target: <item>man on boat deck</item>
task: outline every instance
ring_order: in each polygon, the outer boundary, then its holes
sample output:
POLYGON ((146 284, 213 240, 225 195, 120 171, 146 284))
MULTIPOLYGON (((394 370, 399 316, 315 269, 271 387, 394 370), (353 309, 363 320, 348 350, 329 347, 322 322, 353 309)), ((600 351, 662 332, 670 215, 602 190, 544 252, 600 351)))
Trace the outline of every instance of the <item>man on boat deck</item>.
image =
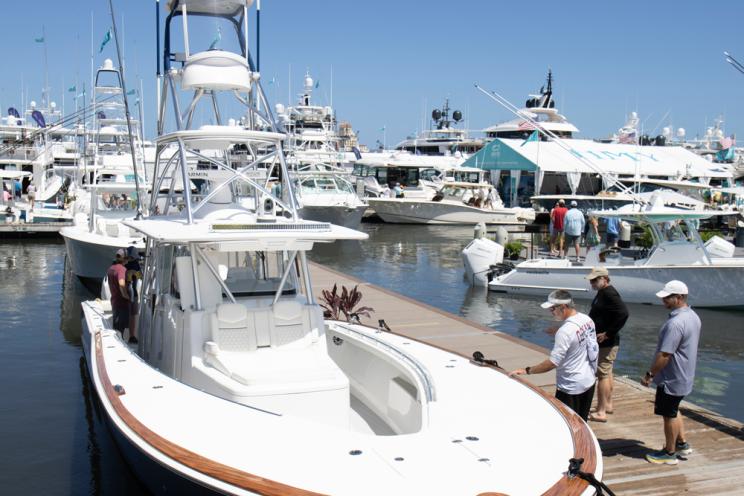
POLYGON ((113 313, 113 328, 122 333, 129 325, 129 298, 126 283, 126 271, 125 264, 128 260, 127 252, 124 248, 116 251, 115 260, 107 271, 107 279, 111 297, 110 299, 113 313))
POLYGON ((564 221, 567 211, 564 200, 560 199, 556 207, 551 210, 550 219, 553 226, 553 233, 550 240, 551 255, 563 256, 564 244, 564 221))
POLYGON ((570 246, 573 245, 575 249, 576 261, 580 261, 580 242, 583 231, 584 233, 585 219, 583 214, 578 208, 578 203, 574 200, 570 202, 571 208, 566 214, 564 220, 565 244, 565 252, 564 256, 567 257, 570 246))
POLYGON ((677 454, 686 455, 692 452, 686 436, 682 419, 678 414, 678 408, 682 399, 692 391, 701 326, 700 317, 687 305, 688 287, 682 281, 671 280, 656 295, 661 298, 665 307, 671 311, 668 319, 661 327, 653 363, 640 382, 645 386, 649 386, 652 381, 657 385, 654 413, 663 417, 665 444, 664 449, 646 455, 646 459, 653 464, 678 464, 677 454))
POLYGON ((598 353, 598 347, 594 322, 586 315, 576 311, 571 294, 563 289, 551 292, 547 301, 541 304, 542 308, 549 309, 554 319, 564 323, 556 330, 553 348, 548 359, 536 365, 510 371, 509 376, 544 373, 556 368, 556 398, 576 412, 583 420, 587 421, 594 393, 598 353))

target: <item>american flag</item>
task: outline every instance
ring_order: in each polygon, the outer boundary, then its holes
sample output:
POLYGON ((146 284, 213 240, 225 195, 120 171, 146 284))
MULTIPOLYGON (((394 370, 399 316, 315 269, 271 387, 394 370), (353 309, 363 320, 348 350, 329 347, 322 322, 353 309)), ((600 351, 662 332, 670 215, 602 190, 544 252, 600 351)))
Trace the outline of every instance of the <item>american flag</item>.
POLYGON ((618 138, 618 142, 624 144, 635 144, 636 142, 636 137, 635 133, 622 133, 624 134, 620 134, 618 138))
POLYGON ((524 120, 519 123, 518 128, 520 130, 534 130, 535 126, 530 122, 526 120, 524 120))

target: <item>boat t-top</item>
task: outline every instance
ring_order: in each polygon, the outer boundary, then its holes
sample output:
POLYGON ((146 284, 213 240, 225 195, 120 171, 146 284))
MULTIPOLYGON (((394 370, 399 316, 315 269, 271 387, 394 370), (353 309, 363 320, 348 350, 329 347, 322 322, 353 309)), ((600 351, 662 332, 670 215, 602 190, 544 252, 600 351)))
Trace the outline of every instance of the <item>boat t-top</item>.
POLYGON ((281 186, 272 189, 221 159, 211 158, 206 195, 192 198, 190 188, 168 189, 164 211, 145 219, 125 222, 147 238, 138 327, 139 345, 129 346, 112 327, 112 313, 106 300, 84 302, 84 348, 92 382, 116 442, 135 473, 153 494, 213 493, 247 495, 547 494, 586 495, 595 493, 585 480, 567 473, 570 458, 583 458, 582 470, 602 478, 602 459, 597 440, 582 419, 542 391, 512 379, 496 367, 369 326, 328 319, 313 295, 307 254, 316 243, 365 239, 367 235, 344 227, 300 219, 283 151, 284 136, 265 109, 269 109, 244 34, 250 0, 172 0, 168 5, 164 59, 166 97, 227 92, 246 102, 254 127, 200 126, 189 119, 175 119, 176 130, 160 128, 158 151, 176 143, 180 149, 172 158, 158 155, 152 187, 151 211, 165 181, 190 175, 186 155, 230 148, 239 142, 280 174, 281 186), (217 50, 194 51, 189 45, 189 23, 200 16, 235 24, 240 53, 217 50), (170 26, 182 22, 185 49, 178 57, 170 26), (254 194, 254 209, 245 207, 240 196, 254 194), (540 439, 541 448, 536 450, 532 439, 540 439))

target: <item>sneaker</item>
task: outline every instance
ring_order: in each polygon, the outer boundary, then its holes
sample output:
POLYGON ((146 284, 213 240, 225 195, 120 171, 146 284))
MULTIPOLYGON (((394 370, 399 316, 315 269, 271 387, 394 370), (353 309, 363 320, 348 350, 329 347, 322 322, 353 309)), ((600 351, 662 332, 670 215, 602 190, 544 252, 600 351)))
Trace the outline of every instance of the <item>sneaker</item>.
POLYGON ((684 442, 684 443, 677 442, 675 447, 676 449, 676 454, 687 455, 691 454, 693 450, 688 442, 684 442))
POLYGON ((650 462, 656 464, 665 464, 674 465, 678 464, 676 453, 668 453, 664 448, 662 450, 646 454, 646 459, 650 462))
POLYGON ((131 344, 138 344, 138 339, 136 337, 132 336, 130 338, 129 336, 128 343, 131 344))

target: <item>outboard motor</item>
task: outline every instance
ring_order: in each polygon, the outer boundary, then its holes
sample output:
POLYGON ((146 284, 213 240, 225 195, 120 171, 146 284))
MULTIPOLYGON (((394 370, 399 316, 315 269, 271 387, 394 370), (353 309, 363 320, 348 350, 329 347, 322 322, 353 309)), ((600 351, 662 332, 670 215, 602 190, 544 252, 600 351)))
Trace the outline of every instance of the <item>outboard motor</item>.
POLYGON ((504 246, 485 237, 486 231, 484 224, 478 224, 474 231, 474 239, 463 249, 462 254, 463 263, 465 268, 465 276, 471 285, 486 287, 492 277, 491 273, 494 267, 498 266, 503 263, 504 246))

